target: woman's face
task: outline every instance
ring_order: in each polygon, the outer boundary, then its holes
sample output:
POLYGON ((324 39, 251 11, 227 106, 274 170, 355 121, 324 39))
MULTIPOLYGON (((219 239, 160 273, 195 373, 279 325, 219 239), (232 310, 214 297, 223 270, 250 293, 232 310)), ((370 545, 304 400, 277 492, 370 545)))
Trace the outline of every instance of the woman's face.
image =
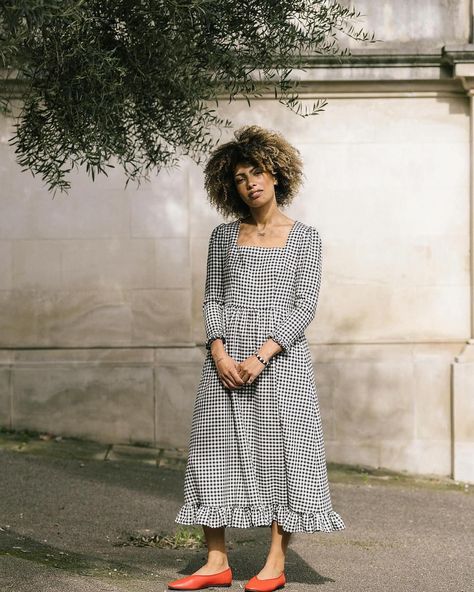
POLYGON ((274 199, 275 195, 276 178, 268 171, 261 167, 254 165, 242 163, 237 165, 234 170, 234 180, 237 191, 242 200, 250 207, 258 207, 266 203, 270 200, 274 199))

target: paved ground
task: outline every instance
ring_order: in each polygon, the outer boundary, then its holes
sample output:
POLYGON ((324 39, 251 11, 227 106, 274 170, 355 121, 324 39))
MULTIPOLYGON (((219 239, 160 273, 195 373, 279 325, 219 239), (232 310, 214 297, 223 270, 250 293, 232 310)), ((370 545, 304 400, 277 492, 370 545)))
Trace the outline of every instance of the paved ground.
MULTIPOLYGON (((167 581, 193 573, 207 557, 205 547, 187 548, 182 545, 202 541, 202 528, 177 525, 173 520, 182 500, 184 465, 181 452, 98 444, 65 439, 44 438, 0 432, 0 592, 86 592, 115 591, 146 592, 166 590, 167 581), (159 547, 157 541, 164 535, 166 547, 159 547)), ((288 592, 316 590, 331 592, 474 592, 474 488, 446 480, 417 479, 401 475, 336 467, 330 471, 331 489, 335 508, 345 520, 347 529, 336 533, 293 534, 288 551, 286 568, 288 592)), ((269 529, 227 529, 230 562, 235 579, 230 590, 243 590, 244 584, 264 563, 269 537, 269 529)))

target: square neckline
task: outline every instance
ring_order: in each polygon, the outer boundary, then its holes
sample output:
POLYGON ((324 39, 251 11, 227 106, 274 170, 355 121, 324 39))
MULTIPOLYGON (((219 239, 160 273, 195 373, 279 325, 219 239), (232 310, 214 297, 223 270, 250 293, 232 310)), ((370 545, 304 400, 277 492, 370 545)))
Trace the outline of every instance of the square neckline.
POLYGON ((287 238, 286 242, 284 246, 280 246, 268 247, 260 245, 239 245, 237 244, 240 232, 241 225, 241 221, 239 218, 237 221, 235 234, 234 235, 234 246, 238 249, 244 248, 259 249, 270 250, 274 249, 285 250, 288 248, 292 234, 295 228, 298 223, 298 220, 295 220, 291 227, 289 232, 287 238))

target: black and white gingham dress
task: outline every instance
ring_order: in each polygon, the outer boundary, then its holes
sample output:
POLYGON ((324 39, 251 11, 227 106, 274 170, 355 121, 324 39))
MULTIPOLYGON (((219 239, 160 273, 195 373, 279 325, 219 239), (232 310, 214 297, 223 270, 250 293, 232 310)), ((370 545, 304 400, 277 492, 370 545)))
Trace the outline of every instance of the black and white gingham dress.
POLYGON ((215 226, 210 237, 203 309, 208 349, 203 367, 194 407, 184 487, 184 502, 175 519, 176 523, 245 528, 271 525, 274 519, 288 532, 336 531, 345 528, 343 520, 332 508, 328 482, 320 412, 311 357, 304 331, 315 315, 321 278, 321 238, 316 228, 297 221, 292 225, 285 247, 237 246, 241 221, 236 220, 215 226), (284 349, 274 356, 254 382, 233 390, 227 389, 219 380, 210 351, 211 340, 219 336, 223 338, 227 352, 238 362, 250 356, 271 336, 284 349))

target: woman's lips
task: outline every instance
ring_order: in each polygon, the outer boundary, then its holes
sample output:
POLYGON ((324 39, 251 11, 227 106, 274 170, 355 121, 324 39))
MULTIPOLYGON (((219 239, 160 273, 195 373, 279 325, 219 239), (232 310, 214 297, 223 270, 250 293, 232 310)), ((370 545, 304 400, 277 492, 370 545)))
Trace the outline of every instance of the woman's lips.
POLYGON ((262 191, 263 190, 258 190, 251 193, 249 197, 252 199, 256 199, 257 198, 261 195, 262 191))

